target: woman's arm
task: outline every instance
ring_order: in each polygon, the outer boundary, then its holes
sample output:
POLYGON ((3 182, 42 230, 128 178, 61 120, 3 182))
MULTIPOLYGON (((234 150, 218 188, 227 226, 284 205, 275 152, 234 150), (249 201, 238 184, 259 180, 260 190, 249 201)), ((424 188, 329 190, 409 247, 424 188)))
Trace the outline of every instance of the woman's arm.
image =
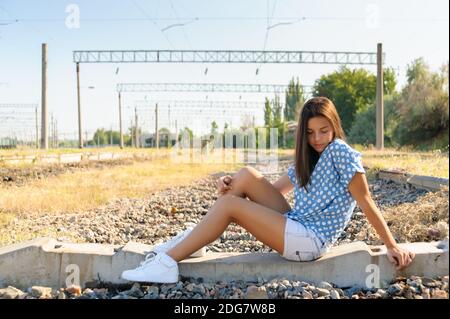
POLYGON ((291 190, 292 190, 294 186, 293 185, 290 180, 288 175, 286 174, 284 174, 275 182, 273 184, 274 187, 283 195, 287 193, 291 190))
POLYGON ((390 261, 396 264, 398 270, 405 268, 409 265, 414 257, 413 253, 406 250, 397 245, 382 215, 372 199, 370 195, 368 184, 364 174, 357 172, 349 183, 348 189, 352 196, 357 202, 359 206, 368 219, 370 223, 375 229, 385 244, 387 249, 387 254, 390 261))

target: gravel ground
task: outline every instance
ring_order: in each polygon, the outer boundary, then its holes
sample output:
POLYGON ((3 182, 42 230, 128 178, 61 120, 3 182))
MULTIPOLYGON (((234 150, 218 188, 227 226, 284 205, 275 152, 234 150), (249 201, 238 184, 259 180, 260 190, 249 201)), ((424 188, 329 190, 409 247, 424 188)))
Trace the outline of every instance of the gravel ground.
MULTIPOLYGON (((156 244, 169 239, 185 227, 187 223, 198 223, 217 199, 215 177, 211 176, 200 180, 194 184, 170 188, 154 193, 143 199, 117 199, 104 206, 82 214, 63 214, 38 217, 22 216, 13 220, 3 231, 8 234, 7 241, 1 244, 15 243, 26 239, 25 233, 31 238, 44 235, 53 237, 65 242, 82 242, 119 244, 123 245, 129 241, 136 241, 148 244, 156 244)), ((386 290, 364 290, 359 287, 337 288, 328 283, 323 283, 317 287, 307 283, 282 279, 270 282, 231 282, 205 283, 192 278, 184 278, 178 284, 145 286, 133 285, 88 288, 83 291, 78 287, 68 290, 52 291, 44 287, 38 287, 25 292, 17 292, 16 297, 29 298, 49 297, 58 298, 250 298, 256 297, 271 298, 409 298, 423 299, 443 297, 448 299, 448 276, 441 278, 422 278, 414 276, 410 278, 399 278, 386 290)), ((426 237, 418 239, 424 242, 448 237, 448 189, 435 193, 380 180, 371 180, 369 186, 373 199, 381 211, 401 210, 406 205, 414 209, 431 200, 435 204, 443 203, 447 213, 447 220, 432 220, 429 225, 421 225, 428 230, 426 237)), ((220 242, 209 245, 206 249, 216 252, 268 252, 273 250, 260 242, 238 225, 232 224, 220 238, 220 242)), ((357 207, 351 221, 335 245, 361 240, 369 244, 381 244, 360 209, 357 207)), ((266 178, 272 182, 278 178, 280 174, 265 174, 266 178)), ((280 171, 284 172, 290 162, 284 160, 280 165, 280 171)), ((10 293, 14 294, 15 288, 10 287, 8 292, 0 289, 0 296, 10 293)), ((285 197, 293 207, 293 191, 285 197)), ((397 234, 393 226, 393 233, 397 240, 403 239, 400 230, 397 234)), ((427 206, 432 213, 437 208, 427 206)), ((387 222, 392 225, 396 220, 387 222)))
POLYGON ((12 167, 0 166, 0 185, 13 186, 19 187, 24 185, 31 180, 37 180, 60 175, 64 173, 70 173, 93 169, 103 169, 115 166, 131 164, 134 160, 126 159, 118 159, 116 160, 92 161, 87 161, 76 163, 55 164, 43 165, 35 165, 23 167, 12 167))

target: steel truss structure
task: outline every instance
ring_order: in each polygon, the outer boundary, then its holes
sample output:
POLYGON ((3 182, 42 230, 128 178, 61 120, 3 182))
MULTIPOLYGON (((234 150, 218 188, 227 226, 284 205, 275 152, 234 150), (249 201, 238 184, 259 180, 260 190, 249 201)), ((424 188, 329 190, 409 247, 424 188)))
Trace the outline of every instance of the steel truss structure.
POLYGON ((292 63, 296 64, 300 63, 319 64, 346 64, 373 65, 377 64, 377 54, 373 52, 348 52, 326 51, 270 51, 236 50, 87 50, 85 51, 73 51, 73 62, 78 63, 292 63))
MULTIPOLYGON (((384 57, 382 50, 382 43, 377 43, 377 52, 349 52, 327 51, 269 51, 247 50, 93 50, 73 51, 73 60, 76 64, 77 78, 78 111, 79 133, 79 148, 83 147, 82 136, 79 75, 80 63, 253 63, 264 64, 268 63, 277 64, 301 64, 305 63, 312 64, 377 65, 377 114, 376 118, 377 138, 377 148, 383 148, 383 72, 382 72, 384 57)), ((119 122, 121 139, 119 147, 123 148, 123 139, 121 109, 121 93, 124 87, 118 87, 119 103, 119 122)))
MULTIPOLYGON (((270 84, 242 84, 234 83, 230 84, 222 83, 118 83, 116 89, 117 92, 229 92, 252 93, 285 93, 288 89, 288 85, 270 84)), ((311 88, 311 86, 302 85, 305 88, 311 88)))

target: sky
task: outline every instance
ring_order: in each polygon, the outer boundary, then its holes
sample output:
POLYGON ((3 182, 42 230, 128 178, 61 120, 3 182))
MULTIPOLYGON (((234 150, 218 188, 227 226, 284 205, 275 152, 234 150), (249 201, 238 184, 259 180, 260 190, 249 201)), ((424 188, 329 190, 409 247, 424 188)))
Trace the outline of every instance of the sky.
MULTIPOLYGON (((382 42, 385 55, 385 66, 394 68, 398 76, 398 90, 404 85, 406 68, 413 60, 422 57, 435 72, 449 59, 449 2, 445 0, 369 0, 319 0, 315 1, 293 0, 232 0, 224 1, 208 0, 89 0, 73 1, 51 0, 0 0, 0 120, 0 133, 15 131, 32 136, 35 130, 32 110, 1 108, 1 104, 41 104, 41 43, 48 43, 48 109, 57 122, 58 134, 67 138, 76 138, 78 127, 75 65, 71 53, 76 50, 164 50, 271 50, 376 52, 377 43, 382 42), (7 111, 15 115, 5 120, 7 111)), ((298 78, 303 85, 311 85, 322 75, 338 70, 339 65, 303 64, 189 64, 161 63, 129 64, 81 64, 81 103, 83 130, 90 135, 99 127, 118 129, 118 102, 116 90, 116 83, 214 83, 287 84, 292 77, 298 78)), ((228 93, 149 92, 145 93, 123 93, 123 128, 128 129, 134 119, 134 107, 139 106, 139 122, 145 132, 154 130, 154 104, 159 100, 160 108, 159 126, 167 126, 174 130, 186 126, 198 128, 202 132, 209 129, 211 120, 216 118, 220 128, 226 120, 238 128, 244 113, 255 116, 256 124, 263 124, 263 108, 249 108, 244 102, 262 101, 269 94, 228 93), (203 116, 196 114, 180 101, 235 101, 238 111, 217 107, 203 116), (168 111, 169 103, 171 107, 170 122, 168 111)), ((363 66, 375 74, 376 66, 363 66)))

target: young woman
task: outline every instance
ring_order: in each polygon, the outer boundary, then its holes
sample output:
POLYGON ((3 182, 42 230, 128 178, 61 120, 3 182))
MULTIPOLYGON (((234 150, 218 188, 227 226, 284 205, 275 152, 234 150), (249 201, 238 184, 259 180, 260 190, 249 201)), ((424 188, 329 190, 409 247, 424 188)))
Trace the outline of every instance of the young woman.
POLYGON ((300 115, 297 130, 295 156, 295 163, 288 167, 287 173, 272 184, 251 166, 243 168, 233 176, 224 176, 218 180, 219 197, 199 224, 185 231, 168 242, 155 247, 153 252, 149 253, 138 268, 122 272, 122 278, 131 281, 169 283, 178 282, 178 268, 177 263, 218 238, 232 222, 239 224, 266 245, 277 251, 284 258, 297 261, 311 261, 324 255, 335 242, 350 220, 357 203, 387 247, 387 257, 399 270, 409 266, 415 255, 397 245, 382 216, 371 197, 361 161, 361 154, 353 149, 344 141, 345 137, 338 114, 332 101, 324 97, 315 97, 305 102, 300 115), (283 195, 294 188, 295 204, 292 209, 283 195))

